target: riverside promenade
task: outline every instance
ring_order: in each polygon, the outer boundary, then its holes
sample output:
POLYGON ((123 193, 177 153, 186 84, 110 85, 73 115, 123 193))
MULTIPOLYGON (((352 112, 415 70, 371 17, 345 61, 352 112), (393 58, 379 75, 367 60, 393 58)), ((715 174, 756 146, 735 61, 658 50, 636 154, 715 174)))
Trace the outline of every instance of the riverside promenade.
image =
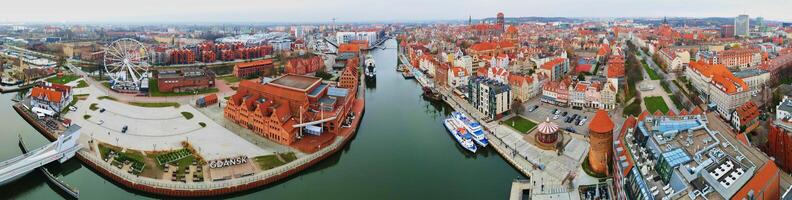
MULTIPOLYGON (((175 197, 205 197, 223 195, 239 192, 252 189, 276 182, 306 169, 339 151, 353 138, 361 121, 365 103, 363 99, 357 99, 351 111, 358 116, 350 128, 343 129, 330 145, 314 153, 300 157, 293 161, 271 169, 262 171, 252 175, 239 178, 217 181, 195 182, 176 182, 134 175, 116 167, 107 162, 102 160, 95 142, 92 137, 80 137, 80 143, 89 147, 78 151, 76 156, 91 169, 109 179, 119 184, 132 189, 154 194, 175 197)), ((57 130, 51 130, 37 120, 33 115, 18 104, 14 106, 15 111, 38 131, 51 141, 56 139, 61 133, 57 130)))

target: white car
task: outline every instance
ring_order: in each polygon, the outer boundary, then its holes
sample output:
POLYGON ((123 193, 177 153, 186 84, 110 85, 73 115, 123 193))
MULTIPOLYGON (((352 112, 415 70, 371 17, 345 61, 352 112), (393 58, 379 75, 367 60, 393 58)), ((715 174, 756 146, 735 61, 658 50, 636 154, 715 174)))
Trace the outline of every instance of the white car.
POLYGON ((102 120, 100 120, 96 123, 99 125, 103 124, 105 122, 102 120))
POLYGON ((560 116, 556 114, 556 115, 553 116, 553 120, 557 120, 560 116))
POLYGON ((585 124, 585 123, 587 119, 583 119, 583 121, 582 119, 578 125, 581 126, 584 124, 585 124))
POLYGON ((78 109, 74 106, 70 106, 69 109, 71 111, 75 111, 78 109))

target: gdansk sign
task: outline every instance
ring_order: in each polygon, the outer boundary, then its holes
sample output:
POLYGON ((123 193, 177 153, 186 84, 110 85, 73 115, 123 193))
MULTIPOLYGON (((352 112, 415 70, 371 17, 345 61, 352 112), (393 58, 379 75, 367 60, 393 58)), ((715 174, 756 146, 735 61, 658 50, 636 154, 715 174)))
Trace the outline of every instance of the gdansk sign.
POLYGON ((230 158, 214 160, 209 162, 208 164, 210 168, 220 168, 224 167, 237 165, 242 164, 244 164, 248 162, 248 157, 246 156, 240 156, 238 157, 230 158))

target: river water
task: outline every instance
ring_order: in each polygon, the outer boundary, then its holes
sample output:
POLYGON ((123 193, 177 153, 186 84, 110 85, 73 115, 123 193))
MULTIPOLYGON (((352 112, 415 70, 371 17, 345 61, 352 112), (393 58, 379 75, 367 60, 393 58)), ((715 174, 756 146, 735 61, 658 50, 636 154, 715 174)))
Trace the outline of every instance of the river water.
MULTIPOLYGON (((372 51, 377 63, 377 84, 368 84, 366 90, 366 110, 356 137, 343 150, 301 173, 274 184, 246 192, 224 197, 238 199, 504 199, 508 198, 511 182, 514 178, 525 178, 513 168, 490 147, 481 149, 475 154, 466 153, 447 132, 441 122, 452 111, 447 105, 427 101, 420 96, 421 90, 415 80, 405 80, 395 69, 397 57, 395 40, 386 41, 386 48, 372 51)), ((80 190, 81 199, 145 199, 157 197, 126 189, 107 180, 81 164, 76 158, 62 164, 51 164, 50 170, 66 182, 80 190)), ((48 142, 13 110, 11 100, 16 94, 0 94, 0 159, 4 160, 22 154, 17 145, 17 139, 20 134, 32 149, 48 142)), ((47 183, 45 177, 38 172, 34 172, 11 184, 0 187, 0 199, 60 199, 64 197, 47 183)))

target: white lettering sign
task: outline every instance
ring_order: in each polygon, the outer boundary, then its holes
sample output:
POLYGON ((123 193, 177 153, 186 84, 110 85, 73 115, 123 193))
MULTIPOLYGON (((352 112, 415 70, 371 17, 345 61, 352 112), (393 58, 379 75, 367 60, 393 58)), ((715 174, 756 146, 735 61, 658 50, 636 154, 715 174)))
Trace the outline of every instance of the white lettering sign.
POLYGON ((209 167, 212 168, 220 168, 224 167, 237 165, 244 164, 248 162, 248 157, 246 156, 238 156, 240 157, 221 159, 209 161, 209 167))

